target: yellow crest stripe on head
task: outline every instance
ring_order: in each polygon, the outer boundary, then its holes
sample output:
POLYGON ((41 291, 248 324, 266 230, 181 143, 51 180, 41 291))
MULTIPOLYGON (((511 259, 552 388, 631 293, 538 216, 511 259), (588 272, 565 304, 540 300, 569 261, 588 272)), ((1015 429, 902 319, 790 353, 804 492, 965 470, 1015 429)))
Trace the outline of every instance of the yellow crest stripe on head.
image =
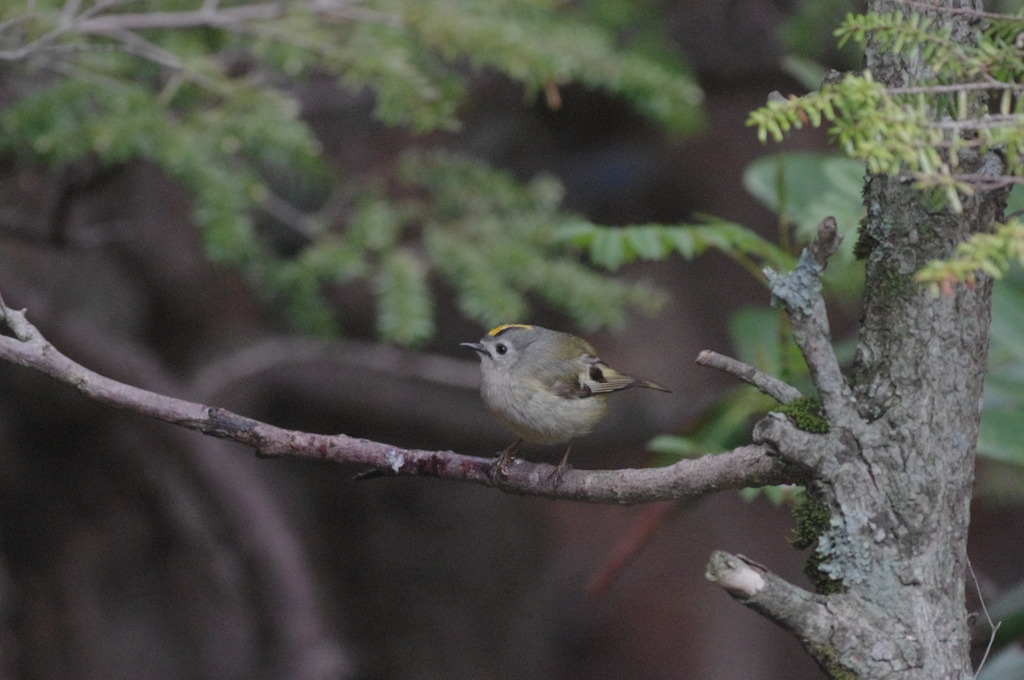
POLYGON ((495 336, 509 328, 521 328, 530 330, 534 327, 530 325, 520 324, 503 324, 505 325, 500 325, 488 331, 487 336, 491 337, 495 336))

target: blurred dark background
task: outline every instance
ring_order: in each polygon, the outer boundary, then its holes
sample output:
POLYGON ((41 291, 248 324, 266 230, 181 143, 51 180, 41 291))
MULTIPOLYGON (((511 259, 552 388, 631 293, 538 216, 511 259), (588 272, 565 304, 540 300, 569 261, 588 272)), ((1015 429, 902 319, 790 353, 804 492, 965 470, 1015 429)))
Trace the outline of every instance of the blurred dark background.
MULTIPOLYGON (((704 565, 713 548, 743 553, 800 584, 803 555, 789 546, 789 509, 729 492, 680 507, 606 507, 508 496, 494 490, 423 479, 352 480, 355 468, 288 460, 259 460, 239 446, 110 409, 25 369, 2 364, 0 374, 0 669, 1 677, 156 680, 178 678, 458 678, 615 679, 619 678, 792 679, 822 677, 793 639, 703 580, 704 565), (615 547, 658 514, 658 530, 610 587, 596 594, 585 588, 606 567, 615 547)), ((510 435, 486 415, 477 395, 477 361, 456 344, 477 339, 483 330, 441 308, 438 338, 419 354, 374 345, 372 321, 357 290, 341 301, 352 337, 330 345, 297 336, 232 272, 209 264, 191 220, 188 196, 155 168, 141 162, 110 169, 80 166, 60 176, 9 162, 0 166, 0 199, 8 227, 0 231, 0 290, 66 354, 102 374, 162 393, 223 407, 282 426, 372 438, 400 445, 488 455, 510 442, 510 435)), ((566 206, 602 223, 678 222, 706 212, 774 235, 776 219, 740 188, 743 166, 766 151, 743 121, 771 90, 798 89, 779 69, 779 30, 788 2, 668 3, 665 21, 705 87, 708 129, 686 142, 670 141, 622 103, 575 87, 563 90, 561 110, 525 106, 521 90, 498 77, 480 76, 464 131, 437 141, 471 151, 525 179, 541 171, 555 172, 567 187, 566 206)), ((692 363, 701 348, 730 352, 726 321, 744 303, 766 304, 767 293, 730 260, 712 253, 693 262, 634 266, 627 275, 655 279, 673 298, 657 318, 636 318, 625 333, 591 336, 609 363, 671 386, 674 394, 623 393, 599 431, 576 444, 574 463, 587 469, 649 465, 645 444, 653 435, 692 428, 732 382, 692 363)), ((370 121, 370 102, 327 83, 303 85, 304 113, 339 168, 391 164, 408 136, 370 121)), ((989 546, 985 527, 1008 528, 1005 510, 980 507, 975 521, 976 570, 1009 580, 1017 576, 989 546)), ((823 148, 822 136, 805 132, 786 147, 823 148)), ((535 446, 525 456, 552 462, 561 452, 535 446)))

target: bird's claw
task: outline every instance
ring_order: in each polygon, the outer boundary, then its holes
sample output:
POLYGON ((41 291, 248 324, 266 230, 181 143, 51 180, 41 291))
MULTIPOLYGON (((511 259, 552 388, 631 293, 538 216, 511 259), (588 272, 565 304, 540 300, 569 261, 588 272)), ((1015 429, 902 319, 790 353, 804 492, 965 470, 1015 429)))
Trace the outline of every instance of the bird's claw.
POLYGON ((522 440, 517 440, 503 450, 495 461, 491 466, 489 475, 492 480, 508 478, 509 469, 518 452, 520 444, 522 440))

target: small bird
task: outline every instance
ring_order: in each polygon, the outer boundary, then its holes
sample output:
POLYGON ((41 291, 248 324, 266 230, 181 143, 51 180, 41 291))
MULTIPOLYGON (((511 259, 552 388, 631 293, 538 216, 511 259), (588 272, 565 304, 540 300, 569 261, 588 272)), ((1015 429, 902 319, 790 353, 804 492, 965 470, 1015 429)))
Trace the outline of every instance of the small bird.
POLYGON ((569 442, 557 471, 559 477, 567 468, 573 439, 591 431, 608 410, 607 399, 610 393, 633 387, 641 387, 672 392, 660 384, 620 372, 602 361, 591 344, 578 336, 526 324, 507 324, 494 327, 477 343, 459 343, 479 353, 482 371, 481 394, 488 411, 510 428, 519 438, 503 451, 496 462, 496 470, 504 474, 523 440, 543 444, 569 442))

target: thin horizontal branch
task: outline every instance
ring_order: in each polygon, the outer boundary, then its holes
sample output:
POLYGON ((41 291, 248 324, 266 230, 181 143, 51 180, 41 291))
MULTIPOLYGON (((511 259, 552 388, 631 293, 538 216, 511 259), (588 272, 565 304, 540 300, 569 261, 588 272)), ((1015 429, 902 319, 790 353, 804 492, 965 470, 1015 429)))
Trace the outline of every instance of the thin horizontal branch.
POLYGON ((886 92, 893 95, 916 94, 932 94, 955 93, 961 91, 970 91, 979 90, 983 91, 1007 89, 1013 91, 1024 91, 1024 84, 996 80, 992 79, 984 81, 949 84, 941 84, 895 87, 886 88, 886 92))
POLYGON ((953 179, 981 188, 992 190, 1002 188, 1013 185, 1024 185, 1024 177, 1020 177, 1009 175, 989 175, 974 173, 955 174, 953 179))
MULTIPOLYGON (((66 35, 97 35, 113 37, 127 44, 125 33, 149 30, 185 30, 204 27, 228 30, 238 30, 254 24, 280 19, 295 9, 286 3, 268 2, 218 8, 217 3, 205 3, 200 9, 172 12, 103 13, 112 3, 97 3, 76 16, 78 3, 66 4, 55 28, 21 47, 0 51, 0 60, 13 61, 25 59, 34 53, 50 49, 57 40, 66 35)), ((370 22, 398 26, 401 20, 396 16, 359 7, 360 0, 308 0, 300 6, 307 11, 329 20, 370 22)), ((36 18, 30 13, 26 13, 25 22, 36 18)), ((17 25, 13 20, 4 23, 5 27, 17 25)))
POLYGON ((1021 114, 987 114, 981 117, 958 120, 939 120, 926 122, 924 127, 945 130, 967 131, 1002 128, 1010 128, 1015 129, 1020 126, 1022 118, 1021 114))
POLYGON ((927 2, 916 0, 896 0, 902 4, 931 12, 953 15, 961 15, 982 18, 1002 19, 1013 18, 1012 15, 1001 13, 989 12, 975 9, 971 7, 953 7, 936 4, 932 2, 927 2))
POLYGON ((284 16, 287 10, 286 5, 275 2, 246 5, 211 10, 203 9, 191 11, 126 13, 100 15, 77 22, 70 30, 76 33, 87 34, 156 29, 185 29, 202 27, 226 28, 241 24, 276 19, 284 16))
POLYGON ((466 481, 496 487, 511 493, 603 503, 629 504, 692 497, 724 489, 803 482, 804 468, 783 462, 767 445, 753 445, 660 468, 607 471, 568 470, 559 475, 553 466, 516 460, 505 474, 495 474, 494 459, 462 455, 449 451, 406 449, 340 434, 327 435, 288 430, 227 411, 151 392, 107 378, 74 362, 54 348, 27 319, 23 311, 8 309, 0 298, 0 317, 13 335, 0 335, 0 359, 38 370, 63 383, 73 386, 90 398, 215 437, 229 439, 254 448, 259 455, 294 457, 368 466, 381 475, 414 475, 466 481))
MULTIPOLYGON (((104 14, 79 20, 69 28, 73 32, 85 34, 159 29, 164 30, 188 29, 201 27, 220 28, 231 28, 252 23, 275 20, 283 17, 293 10, 287 3, 268 2, 225 7, 205 6, 197 10, 172 12, 151 12, 104 14)), ((300 6, 307 11, 332 18, 390 23, 397 21, 396 17, 357 7, 359 0, 308 0, 300 6)))
POLYGON ((799 390, 785 382, 760 370, 753 366, 733 358, 708 350, 703 350, 698 356, 696 364, 726 372, 751 385, 780 403, 785 404, 803 396, 799 390))
POLYGON ((143 38, 137 33, 130 31, 111 31, 110 37, 119 41, 126 53, 151 61, 174 70, 182 69, 182 63, 176 55, 143 38))

